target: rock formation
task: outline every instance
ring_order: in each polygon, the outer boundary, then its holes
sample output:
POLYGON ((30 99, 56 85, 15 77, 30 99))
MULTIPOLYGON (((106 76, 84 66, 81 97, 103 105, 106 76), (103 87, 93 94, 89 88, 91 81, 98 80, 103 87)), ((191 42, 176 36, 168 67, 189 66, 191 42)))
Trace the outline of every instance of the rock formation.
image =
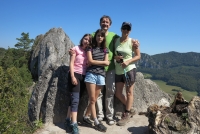
POLYGON ((149 134, 199 134, 200 132, 200 97, 194 96, 190 102, 188 103, 177 104, 174 105, 170 107, 164 106, 159 106, 155 104, 148 107, 146 115, 148 118, 149 124, 148 126, 149 130, 149 134), (186 104, 188 105, 186 106, 185 104, 186 104))
POLYGON ((67 78, 69 61, 68 50, 75 45, 69 40, 69 38, 64 32, 61 28, 51 28, 45 35, 41 35, 37 37, 34 45, 34 49, 31 56, 30 67, 31 72, 34 77, 38 77, 38 81, 33 89, 32 95, 29 102, 28 112, 30 121, 33 121, 41 119, 45 122, 58 122, 62 121, 65 117, 66 113, 66 109, 68 100, 67 93, 66 88, 67 90, 67 78))
MULTIPOLYGON (((33 89, 31 97, 29 103, 28 112, 30 121, 33 121, 41 119, 46 123, 58 123, 63 122, 66 116, 68 103, 69 102, 67 86, 67 76, 69 68, 69 59, 68 50, 74 45, 68 36, 64 32, 61 28, 52 28, 44 35, 37 36, 34 46, 30 62, 30 69, 33 76, 37 78, 37 81, 33 89)), ((170 96, 159 89, 158 85, 149 79, 145 79, 142 73, 138 72, 136 76, 136 81, 134 89, 134 102, 133 106, 135 109, 136 113, 147 110, 147 108, 153 104, 158 104, 164 106, 169 106, 170 96)), ((78 120, 82 119, 83 113, 87 105, 88 99, 87 92, 84 92, 84 94, 80 101, 79 108, 78 116, 78 120)), ((114 107, 116 112, 122 112, 123 106, 119 100, 115 99, 115 103, 114 107)))

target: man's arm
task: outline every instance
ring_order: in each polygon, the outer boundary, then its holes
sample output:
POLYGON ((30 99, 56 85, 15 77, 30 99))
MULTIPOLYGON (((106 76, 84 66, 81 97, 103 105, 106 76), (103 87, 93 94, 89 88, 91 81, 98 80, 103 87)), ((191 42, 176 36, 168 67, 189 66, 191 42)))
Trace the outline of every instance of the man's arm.
POLYGON ((137 39, 133 39, 132 37, 132 45, 134 48, 138 48, 140 45, 139 41, 137 39))

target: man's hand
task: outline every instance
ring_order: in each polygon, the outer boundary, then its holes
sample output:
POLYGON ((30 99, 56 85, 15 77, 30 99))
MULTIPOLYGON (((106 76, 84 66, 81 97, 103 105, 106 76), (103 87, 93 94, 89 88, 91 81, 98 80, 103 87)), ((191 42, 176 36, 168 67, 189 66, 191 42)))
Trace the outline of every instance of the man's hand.
POLYGON ((69 55, 73 56, 71 55, 75 54, 75 51, 72 49, 69 50, 69 55))
POLYGON ((140 44, 138 40, 136 39, 132 39, 132 45, 136 48, 138 48, 140 44))

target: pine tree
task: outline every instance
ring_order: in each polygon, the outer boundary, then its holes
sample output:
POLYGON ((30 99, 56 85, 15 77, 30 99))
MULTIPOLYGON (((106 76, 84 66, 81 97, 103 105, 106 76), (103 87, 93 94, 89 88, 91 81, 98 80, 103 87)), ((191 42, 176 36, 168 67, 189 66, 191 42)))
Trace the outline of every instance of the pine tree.
POLYGON ((25 50, 25 51, 30 50, 31 46, 31 45, 34 41, 34 39, 30 39, 29 37, 29 33, 23 33, 25 32, 21 33, 22 38, 21 36, 21 38, 17 38, 15 39, 19 41, 17 42, 19 43, 15 44, 15 48, 16 46, 19 50, 21 48, 25 50))

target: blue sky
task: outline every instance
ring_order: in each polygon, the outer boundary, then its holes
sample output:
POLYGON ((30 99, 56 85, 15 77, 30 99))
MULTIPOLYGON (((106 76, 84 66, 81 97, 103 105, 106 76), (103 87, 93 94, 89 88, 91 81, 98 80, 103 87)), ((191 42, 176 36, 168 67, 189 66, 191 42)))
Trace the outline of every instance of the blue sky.
POLYGON ((120 27, 123 21, 127 21, 132 23, 132 30, 130 36, 132 38, 138 39, 140 42, 140 48, 141 52, 151 55, 170 52, 170 51, 174 51, 183 53, 188 52, 196 52, 200 53, 200 0, 98 0, 26 0, 0 0, 0 47, 6 48, 11 47, 12 49, 17 42, 16 38, 20 38, 22 32, 29 32, 30 38, 35 39, 36 35, 44 34, 52 28, 57 28, 61 27, 76 46, 78 44, 81 38, 86 33, 91 33, 100 28, 99 23, 100 16, 109 15, 113 22, 109 30, 118 34, 121 35, 120 27))

